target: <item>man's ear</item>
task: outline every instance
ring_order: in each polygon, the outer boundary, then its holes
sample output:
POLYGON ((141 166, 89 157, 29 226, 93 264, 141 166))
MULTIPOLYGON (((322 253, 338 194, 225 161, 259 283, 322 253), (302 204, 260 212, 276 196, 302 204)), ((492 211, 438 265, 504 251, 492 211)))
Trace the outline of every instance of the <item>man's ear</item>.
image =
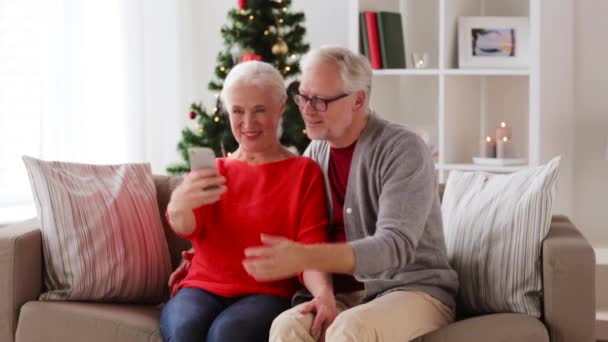
POLYGON ((355 103, 353 109, 356 111, 360 110, 365 104, 367 99, 367 94, 362 90, 361 90, 356 93, 355 103))

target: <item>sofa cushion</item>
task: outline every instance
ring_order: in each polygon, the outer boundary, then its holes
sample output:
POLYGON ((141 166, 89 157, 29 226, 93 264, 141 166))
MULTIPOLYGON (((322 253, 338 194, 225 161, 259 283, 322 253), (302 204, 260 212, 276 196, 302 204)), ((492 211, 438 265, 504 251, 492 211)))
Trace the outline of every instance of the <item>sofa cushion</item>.
POLYGON ((93 165, 58 162, 47 162, 24 156, 41 223, 44 263, 44 283, 46 291, 40 296, 40 300, 68 300, 141 303, 155 304, 161 302, 168 291, 166 284, 171 268, 169 253, 161 222, 155 187, 149 164, 93 165))
POLYGON ((160 212, 164 230, 171 258, 172 268, 173 269, 177 268, 182 261, 181 252, 191 248, 191 244, 190 240, 183 239, 177 235, 167 222, 165 213, 172 193, 177 186, 183 181, 183 178, 178 176, 170 176, 154 175, 154 181, 156 186, 157 200, 160 212))
POLYGON ((556 190, 560 159, 558 156, 546 165, 528 169, 506 175, 489 174, 481 172, 470 172, 452 171, 448 178, 442 204, 443 221, 449 260, 459 276, 460 286, 457 306, 460 314, 509 313, 526 313, 538 318, 542 311, 541 252, 542 242, 548 232, 552 215, 552 205, 556 190))
POLYGON ((525 314, 494 314, 476 317, 458 321, 438 330, 413 340, 413 342, 468 342, 473 341, 496 342, 516 341, 519 342, 538 342, 549 341, 548 333, 545 327, 541 321, 535 318, 525 314))
POLYGON ((119 304, 86 303, 82 302, 50 302, 35 301, 26 303, 22 308, 16 335, 16 341, 27 342, 66 341, 74 341, 101 342, 111 341, 115 342, 162 341, 159 331, 159 324, 161 309, 156 306, 135 306, 119 304))

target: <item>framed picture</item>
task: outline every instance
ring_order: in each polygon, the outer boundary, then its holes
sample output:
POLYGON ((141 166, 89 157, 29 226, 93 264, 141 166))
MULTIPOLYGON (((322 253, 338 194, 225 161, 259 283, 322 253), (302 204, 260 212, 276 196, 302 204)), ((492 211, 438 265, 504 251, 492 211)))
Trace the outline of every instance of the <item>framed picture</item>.
POLYGON ((459 17, 458 26, 459 68, 527 68, 529 64, 529 21, 527 17, 459 17))

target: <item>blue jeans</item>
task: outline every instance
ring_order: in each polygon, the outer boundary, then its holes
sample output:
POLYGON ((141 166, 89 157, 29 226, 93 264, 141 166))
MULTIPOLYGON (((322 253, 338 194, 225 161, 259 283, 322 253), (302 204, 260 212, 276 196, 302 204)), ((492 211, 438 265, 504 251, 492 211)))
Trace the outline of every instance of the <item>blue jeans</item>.
POLYGON ((251 295, 234 298, 225 298, 200 289, 190 288, 181 288, 174 297, 167 302, 163 309, 160 324, 160 332, 164 341, 186 341, 190 342, 217 341, 225 342, 240 341, 268 341, 270 326, 275 317, 290 307, 290 300, 270 295, 251 295))

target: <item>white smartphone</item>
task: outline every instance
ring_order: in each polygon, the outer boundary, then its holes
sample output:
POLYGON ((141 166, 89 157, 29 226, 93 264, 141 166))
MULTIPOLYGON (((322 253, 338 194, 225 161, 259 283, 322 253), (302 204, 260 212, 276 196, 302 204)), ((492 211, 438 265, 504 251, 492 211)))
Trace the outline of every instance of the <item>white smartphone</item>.
POLYGON ((216 159, 215 154, 212 149, 205 147, 191 147, 188 151, 190 162, 191 170, 208 169, 216 169, 216 159))

